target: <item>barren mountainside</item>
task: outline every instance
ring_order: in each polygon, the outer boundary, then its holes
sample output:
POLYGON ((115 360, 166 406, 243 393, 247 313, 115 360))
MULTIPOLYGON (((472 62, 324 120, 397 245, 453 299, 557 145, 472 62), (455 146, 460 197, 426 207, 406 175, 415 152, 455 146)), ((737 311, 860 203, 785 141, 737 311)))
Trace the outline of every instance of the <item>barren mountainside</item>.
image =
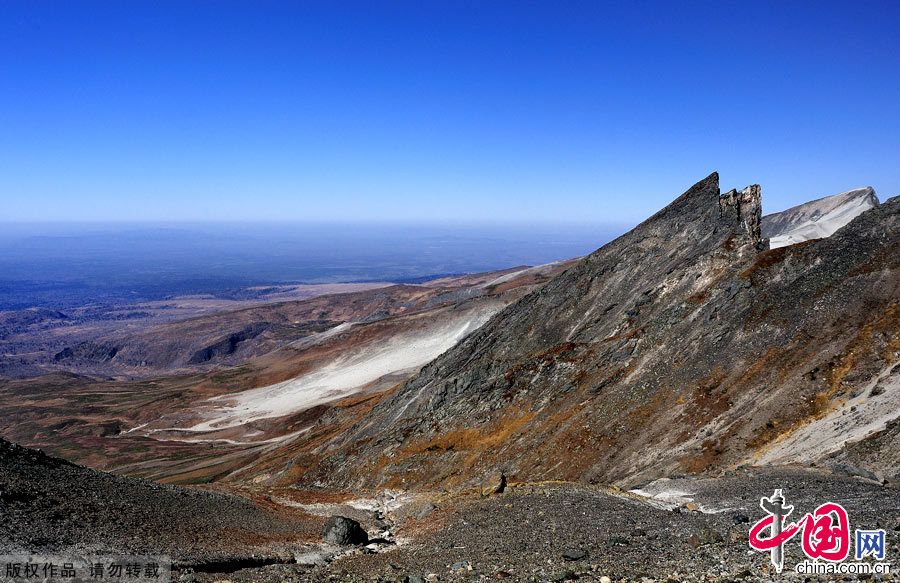
MULTIPOLYGON (((328 458, 308 471, 303 480, 319 485, 420 487, 470 484, 498 468, 515 480, 556 479, 631 484, 671 473, 712 471, 754 461, 801 427, 814 426, 850 399, 865 400, 874 382, 882 381, 881 400, 898 392, 895 364, 900 348, 898 245, 900 199, 895 198, 861 215, 829 238, 769 251, 760 233, 760 189, 756 186, 720 194, 717 174, 712 174, 633 230, 591 254, 540 289, 507 307, 385 399, 343 436, 321 450, 328 458)), ((845 439, 841 433, 818 444, 820 458, 840 450, 845 439)), ((898 470, 890 464, 876 471, 893 474, 898 470)))
POLYGON ((310 524, 306 515, 271 506, 261 507, 244 498, 223 493, 176 487, 91 470, 0 439, 0 553, 20 550, 54 552, 132 553, 167 554, 177 563, 197 565, 270 559, 285 555, 284 547, 317 538, 319 523, 310 524))
MULTIPOLYGON (((0 439, 0 552, 163 553, 175 560, 174 579, 199 583, 284 581, 565 580, 638 580, 665 575, 677 581, 769 580, 769 554, 747 552, 747 524, 759 515, 758 497, 781 485, 802 514, 825 500, 841 500, 862 528, 886 528, 890 557, 899 552, 895 515, 900 481, 900 259, 900 196, 861 213, 829 236, 771 250, 762 230, 759 186, 721 193, 714 173, 637 227, 582 259, 267 305, 160 324, 128 336, 113 364, 131 366, 125 356, 157 352, 159 370, 183 371, 200 347, 213 368, 144 379, 99 379, 67 372, 2 382, 1 432, 24 444, 46 446, 56 455, 123 474, 205 486, 184 488, 91 470, 0 439), (262 321, 278 327, 241 341, 231 353, 211 340, 262 321), (355 524, 352 542, 331 530, 355 524), (110 513, 130 520, 103 520, 110 513)), ((27 328, 59 316, 28 312, 9 325, 27 328)), ((97 363, 88 355, 70 355, 60 367, 97 363)), ((802 559, 798 545, 785 550, 790 562, 802 559)))

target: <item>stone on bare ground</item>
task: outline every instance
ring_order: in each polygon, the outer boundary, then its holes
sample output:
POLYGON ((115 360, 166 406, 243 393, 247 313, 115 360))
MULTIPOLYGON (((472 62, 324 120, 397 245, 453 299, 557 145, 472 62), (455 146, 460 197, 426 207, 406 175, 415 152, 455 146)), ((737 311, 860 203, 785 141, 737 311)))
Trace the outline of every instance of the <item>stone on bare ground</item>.
POLYGON ((329 543, 341 545, 350 545, 365 544, 368 540, 368 535, 358 522, 352 519, 341 516, 331 516, 325 524, 323 531, 323 539, 329 543))
POLYGON ((496 472, 498 473, 491 474, 483 483, 481 492, 482 496, 490 496, 490 495, 503 493, 506 488, 507 482, 506 476, 501 472, 496 472))

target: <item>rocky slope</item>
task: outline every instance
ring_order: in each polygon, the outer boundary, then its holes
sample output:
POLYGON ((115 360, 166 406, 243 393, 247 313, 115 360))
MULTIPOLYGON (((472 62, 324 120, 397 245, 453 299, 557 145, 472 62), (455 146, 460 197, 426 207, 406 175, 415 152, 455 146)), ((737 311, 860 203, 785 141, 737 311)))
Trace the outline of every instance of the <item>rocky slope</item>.
MULTIPOLYGON (((900 348, 900 283, 897 251, 900 235, 900 198, 866 211, 829 238, 769 251, 760 232, 760 189, 754 186, 720 195, 717 174, 712 174, 635 229, 596 251, 537 291, 505 309, 383 401, 349 431, 320 449, 327 459, 310 467, 301 480, 311 484, 414 487, 466 485, 499 468, 519 480, 556 479, 627 484, 676 472, 706 472, 750 462, 806 424, 822 418, 892 369, 900 348)), ((833 443, 822 444, 822 456, 844 446, 840 432, 833 443)), ((898 468, 887 466, 878 471, 894 473, 898 468)))
MULTIPOLYGON (((443 581, 497 580, 536 581, 643 581, 647 578, 666 581, 770 581, 775 577, 765 553, 748 552, 747 528, 761 517, 758 498, 775 484, 785 484, 785 494, 799 512, 809 512, 824 500, 841 500, 858 528, 886 528, 889 553, 900 551, 900 533, 894 511, 900 501, 900 491, 864 481, 791 468, 747 468, 713 480, 671 479, 664 485, 683 493, 683 503, 669 504, 612 488, 565 483, 516 484, 499 496, 466 495, 437 499, 438 507, 426 518, 402 531, 413 540, 390 553, 348 556, 306 576, 311 580, 364 581, 404 581, 404 575, 443 581)), ((788 569, 803 558, 799 543, 786 546, 786 565, 788 569)), ((235 581, 266 581, 259 571, 230 577, 235 581)), ((787 571, 782 578, 797 576, 787 571)))
POLYGON ((156 484, 148 481, 119 477, 77 466, 34 450, 21 447, 0 439, 0 554, 13 552, 124 554, 168 555, 178 564, 200 568, 217 564, 259 564, 292 560, 292 550, 319 538, 321 520, 298 511, 271 506, 266 510, 248 500, 233 495, 156 484))
MULTIPOLYGON (((281 493, 305 500, 299 503, 272 495, 249 499, 227 494, 160 485, 89 470, 0 440, 0 553, 32 553, 57 556, 126 555, 168 556, 174 561, 173 581, 204 583, 227 580, 239 583, 282 581, 404 582, 503 579, 515 581, 637 581, 644 577, 689 581, 771 581, 768 553, 747 553, 747 524, 761 517, 758 498, 781 485, 798 513, 808 512, 824 500, 840 500, 849 512, 854 527, 887 529, 887 556, 897 556, 900 533, 895 512, 900 502, 900 490, 868 480, 794 468, 745 468, 715 479, 676 478, 645 485, 642 491, 628 492, 615 488, 572 483, 511 483, 502 492, 486 495, 480 492, 402 494, 386 493, 373 500, 348 498, 340 493, 320 493, 316 499, 295 490, 281 493), (368 531, 369 545, 328 542, 326 526, 336 514, 355 517, 368 531), (389 539, 370 540, 385 532, 389 539)), ((801 559, 800 544, 789 544, 786 550, 788 566, 801 559)))
POLYGON ((780 212, 770 214, 763 217, 761 226, 762 236, 770 239, 770 249, 798 243, 811 239, 827 237, 865 211, 878 205, 879 201, 872 187, 865 187, 811 201, 780 212))

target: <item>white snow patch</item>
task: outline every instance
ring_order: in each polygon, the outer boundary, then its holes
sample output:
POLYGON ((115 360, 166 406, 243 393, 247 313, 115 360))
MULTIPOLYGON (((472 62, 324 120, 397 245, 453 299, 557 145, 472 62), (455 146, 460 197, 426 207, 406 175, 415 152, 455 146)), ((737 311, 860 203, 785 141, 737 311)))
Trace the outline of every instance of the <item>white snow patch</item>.
POLYGON ((310 514, 322 516, 331 516, 345 508, 351 508, 371 512, 380 512, 385 515, 402 507, 414 499, 414 495, 389 490, 383 492, 376 498, 362 498, 334 503, 302 503, 279 497, 272 499, 278 503, 287 506, 301 509, 310 514))
POLYGON ((561 261, 557 261, 549 263, 526 268, 502 275, 480 286, 486 288, 510 281, 523 275, 532 273, 539 274, 545 273, 555 266, 562 262, 561 261))
POLYGON ((291 345, 296 348, 309 346, 319 344, 332 337, 349 330, 358 323, 355 322, 345 322, 321 332, 312 334, 308 336, 292 342, 291 345))
POLYGON ((677 480, 670 478, 661 478, 646 485, 642 488, 629 490, 629 492, 648 499, 647 501, 653 505, 668 510, 682 507, 690 502, 696 504, 698 511, 705 514, 714 514, 728 511, 728 508, 719 508, 695 502, 695 493, 683 488, 686 480, 677 480))
POLYGON ((439 328, 420 333, 407 333, 393 337, 381 343, 373 343, 346 354, 315 371, 280 383, 235 394, 217 397, 207 400, 213 407, 203 414, 207 420, 181 431, 209 432, 238 426, 262 419, 280 417, 347 396, 368 384, 390 374, 419 368, 450 348, 489 319, 493 309, 448 322, 439 328))
MULTIPOLYGON (((311 426, 292 433, 267 439, 257 441, 247 440, 238 440, 226 438, 206 438, 200 437, 196 438, 154 437, 157 441, 164 441, 188 443, 223 443, 231 445, 248 445, 253 446, 277 443, 281 443, 295 438, 310 430, 311 426)), ((148 435, 163 432, 187 432, 194 433, 198 431, 193 428, 172 428, 153 429, 148 431, 148 435)))
POLYGON ((777 248, 813 239, 828 237, 860 214, 874 207, 877 202, 871 189, 863 188, 813 201, 785 211, 764 217, 763 221, 772 220, 779 216, 796 216, 791 223, 782 227, 770 237, 770 248, 777 248))
POLYGON ((662 478, 644 486, 644 488, 628 490, 632 493, 649 499, 659 503, 659 505, 667 509, 672 509, 693 501, 693 493, 677 488, 671 486, 672 479, 667 478, 662 478))

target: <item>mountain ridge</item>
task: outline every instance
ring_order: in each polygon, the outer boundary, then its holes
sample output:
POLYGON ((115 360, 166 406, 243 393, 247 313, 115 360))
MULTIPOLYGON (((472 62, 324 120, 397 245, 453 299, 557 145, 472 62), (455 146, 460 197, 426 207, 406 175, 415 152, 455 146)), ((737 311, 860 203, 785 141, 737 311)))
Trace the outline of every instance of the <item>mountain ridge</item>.
POLYGON ((897 356, 897 263, 888 252, 897 241, 897 198, 853 220, 831 238, 769 251, 760 233, 760 187, 719 193, 717 173, 710 175, 628 233, 600 248, 541 288, 508 307, 433 362, 376 407, 343 436, 321 450, 327 459, 310 469, 303 483, 406 487, 470 484, 498 468, 516 479, 557 479, 628 484, 674 472, 706 472, 752 461, 755 451, 830 409, 849 389, 841 384, 850 378, 870 379, 897 356))

